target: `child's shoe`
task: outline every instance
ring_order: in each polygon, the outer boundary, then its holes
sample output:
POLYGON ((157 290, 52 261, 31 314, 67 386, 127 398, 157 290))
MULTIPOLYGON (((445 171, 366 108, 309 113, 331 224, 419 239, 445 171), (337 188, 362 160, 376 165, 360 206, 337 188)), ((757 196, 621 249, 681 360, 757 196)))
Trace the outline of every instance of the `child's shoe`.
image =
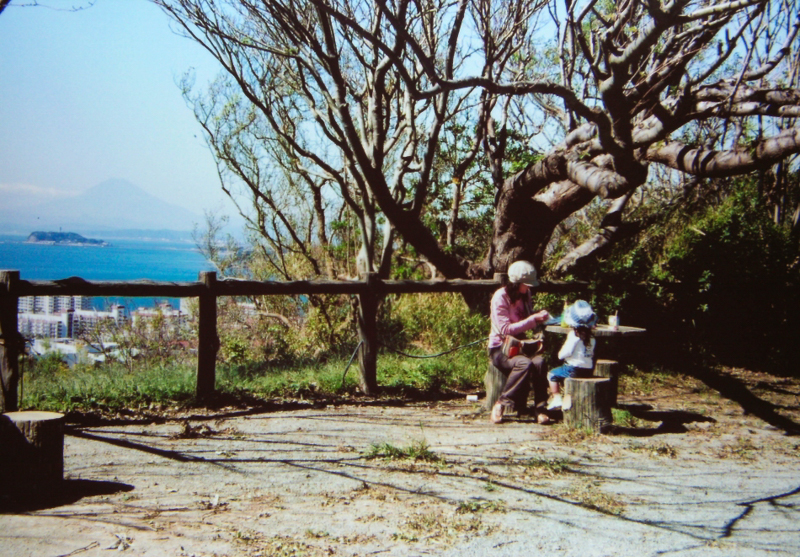
POLYGON ((547 407, 548 410, 556 410, 562 408, 562 396, 559 394, 555 394, 552 398, 547 407))

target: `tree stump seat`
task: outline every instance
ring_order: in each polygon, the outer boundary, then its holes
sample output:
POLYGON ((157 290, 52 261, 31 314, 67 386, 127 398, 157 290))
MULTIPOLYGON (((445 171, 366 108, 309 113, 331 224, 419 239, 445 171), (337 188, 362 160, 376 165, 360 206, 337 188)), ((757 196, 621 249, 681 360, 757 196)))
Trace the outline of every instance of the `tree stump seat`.
POLYGON ((617 405, 619 374, 619 364, 616 360, 604 359, 598 359, 595 364, 593 376, 598 377, 603 377, 611 379, 611 385, 610 402, 612 407, 617 405))
POLYGON ((611 410, 611 402, 612 386, 611 379, 600 377, 591 377, 589 378, 566 378, 564 385, 564 391, 562 409, 565 425, 569 428, 590 430, 596 432, 604 432, 608 430, 613 422, 611 410))
POLYGON ((507 379, 509 375, 494 366, 491 360, 488 363, 488 368, 484 377, 484 381, 486 392, 485 408, 490 411, 501 395, 507 379))
POLYGON ((64 415, 59 413, 35 411, 19 411, 0 414, 0 492, 13 497, 38 495, 46 493, 56 487, 63 479, 64 415))

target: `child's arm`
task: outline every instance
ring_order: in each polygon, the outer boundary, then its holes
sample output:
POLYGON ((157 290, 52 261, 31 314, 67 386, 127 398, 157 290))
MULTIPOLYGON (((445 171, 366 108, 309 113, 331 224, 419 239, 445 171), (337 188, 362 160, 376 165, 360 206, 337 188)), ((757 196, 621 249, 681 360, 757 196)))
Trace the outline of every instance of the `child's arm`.
POLYGON ((564 360, 572 354, 577 343, 580 339, 571 331, 567 336, 567 338, 559 351, 558 356, 559 360, 564 360))

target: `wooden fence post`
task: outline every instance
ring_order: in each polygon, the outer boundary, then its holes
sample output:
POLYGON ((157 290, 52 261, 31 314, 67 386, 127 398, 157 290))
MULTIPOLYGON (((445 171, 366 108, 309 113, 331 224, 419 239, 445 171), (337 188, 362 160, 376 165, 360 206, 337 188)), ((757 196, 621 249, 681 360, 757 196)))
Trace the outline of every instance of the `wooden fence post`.
POLYGON ((2 390, 0 401, 0 413, 18 411, 19 355, 22 349, 22 339, 18 331, 18 296, 14 295, 14 285, 19 279, 19 271, 7 271, 0 271, 0 382, 2 390))
POLYGON ((368 273, 366 277, 366 291, 357 295, 358 305, 357 327, 361 344, 359 355, 360 385, 364 395, 374 395, 378 393, 377 376, 377 310, 379 298, 379 281, 377 273, 368 273))
POLYGON ((216 359, 220 344, 217 332, 217 299, 214 287, 216 282, 216 272, 200 272, 199 279, 206 287, 208 292, 199 296, 198 350, 196 395, 200 400, 215 394, 215 369, 216 359))

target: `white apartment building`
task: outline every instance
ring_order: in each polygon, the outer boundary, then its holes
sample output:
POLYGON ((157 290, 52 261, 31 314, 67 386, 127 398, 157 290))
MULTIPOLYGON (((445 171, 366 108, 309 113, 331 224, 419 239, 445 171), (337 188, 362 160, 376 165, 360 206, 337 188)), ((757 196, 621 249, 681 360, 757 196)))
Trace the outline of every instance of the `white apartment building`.
POLYGON ((78 310, 92 310, 92 298, 85 296, 31 296, 19 298, 18 305, 18 313, 45 314, 59 314, 69 309, 78 310))
POLYGON ((136 325, 142 321, 146 322, 151 321, 160 315, 166 323, 175 328, 181 328, 186 324, 189 316, 188 312, 184 310, 183 303, 180 309, 174 309, 169 302, 160 302, 156 308, 147 308, 141 307, 133 311, 131 315, 133 324, 136 325))
POLYGON ((126 307, 119 305, 112 306, 109 311, 101 311, 92 309, 91 297, 79 296, 36 296, 20 298, 18 306, 18 330, 24 337, 43 338, 73 338, 81 331, 91 330, 97 327, 101 321, 111 320, 117 325, 122 325, 128 319, 126 307))

